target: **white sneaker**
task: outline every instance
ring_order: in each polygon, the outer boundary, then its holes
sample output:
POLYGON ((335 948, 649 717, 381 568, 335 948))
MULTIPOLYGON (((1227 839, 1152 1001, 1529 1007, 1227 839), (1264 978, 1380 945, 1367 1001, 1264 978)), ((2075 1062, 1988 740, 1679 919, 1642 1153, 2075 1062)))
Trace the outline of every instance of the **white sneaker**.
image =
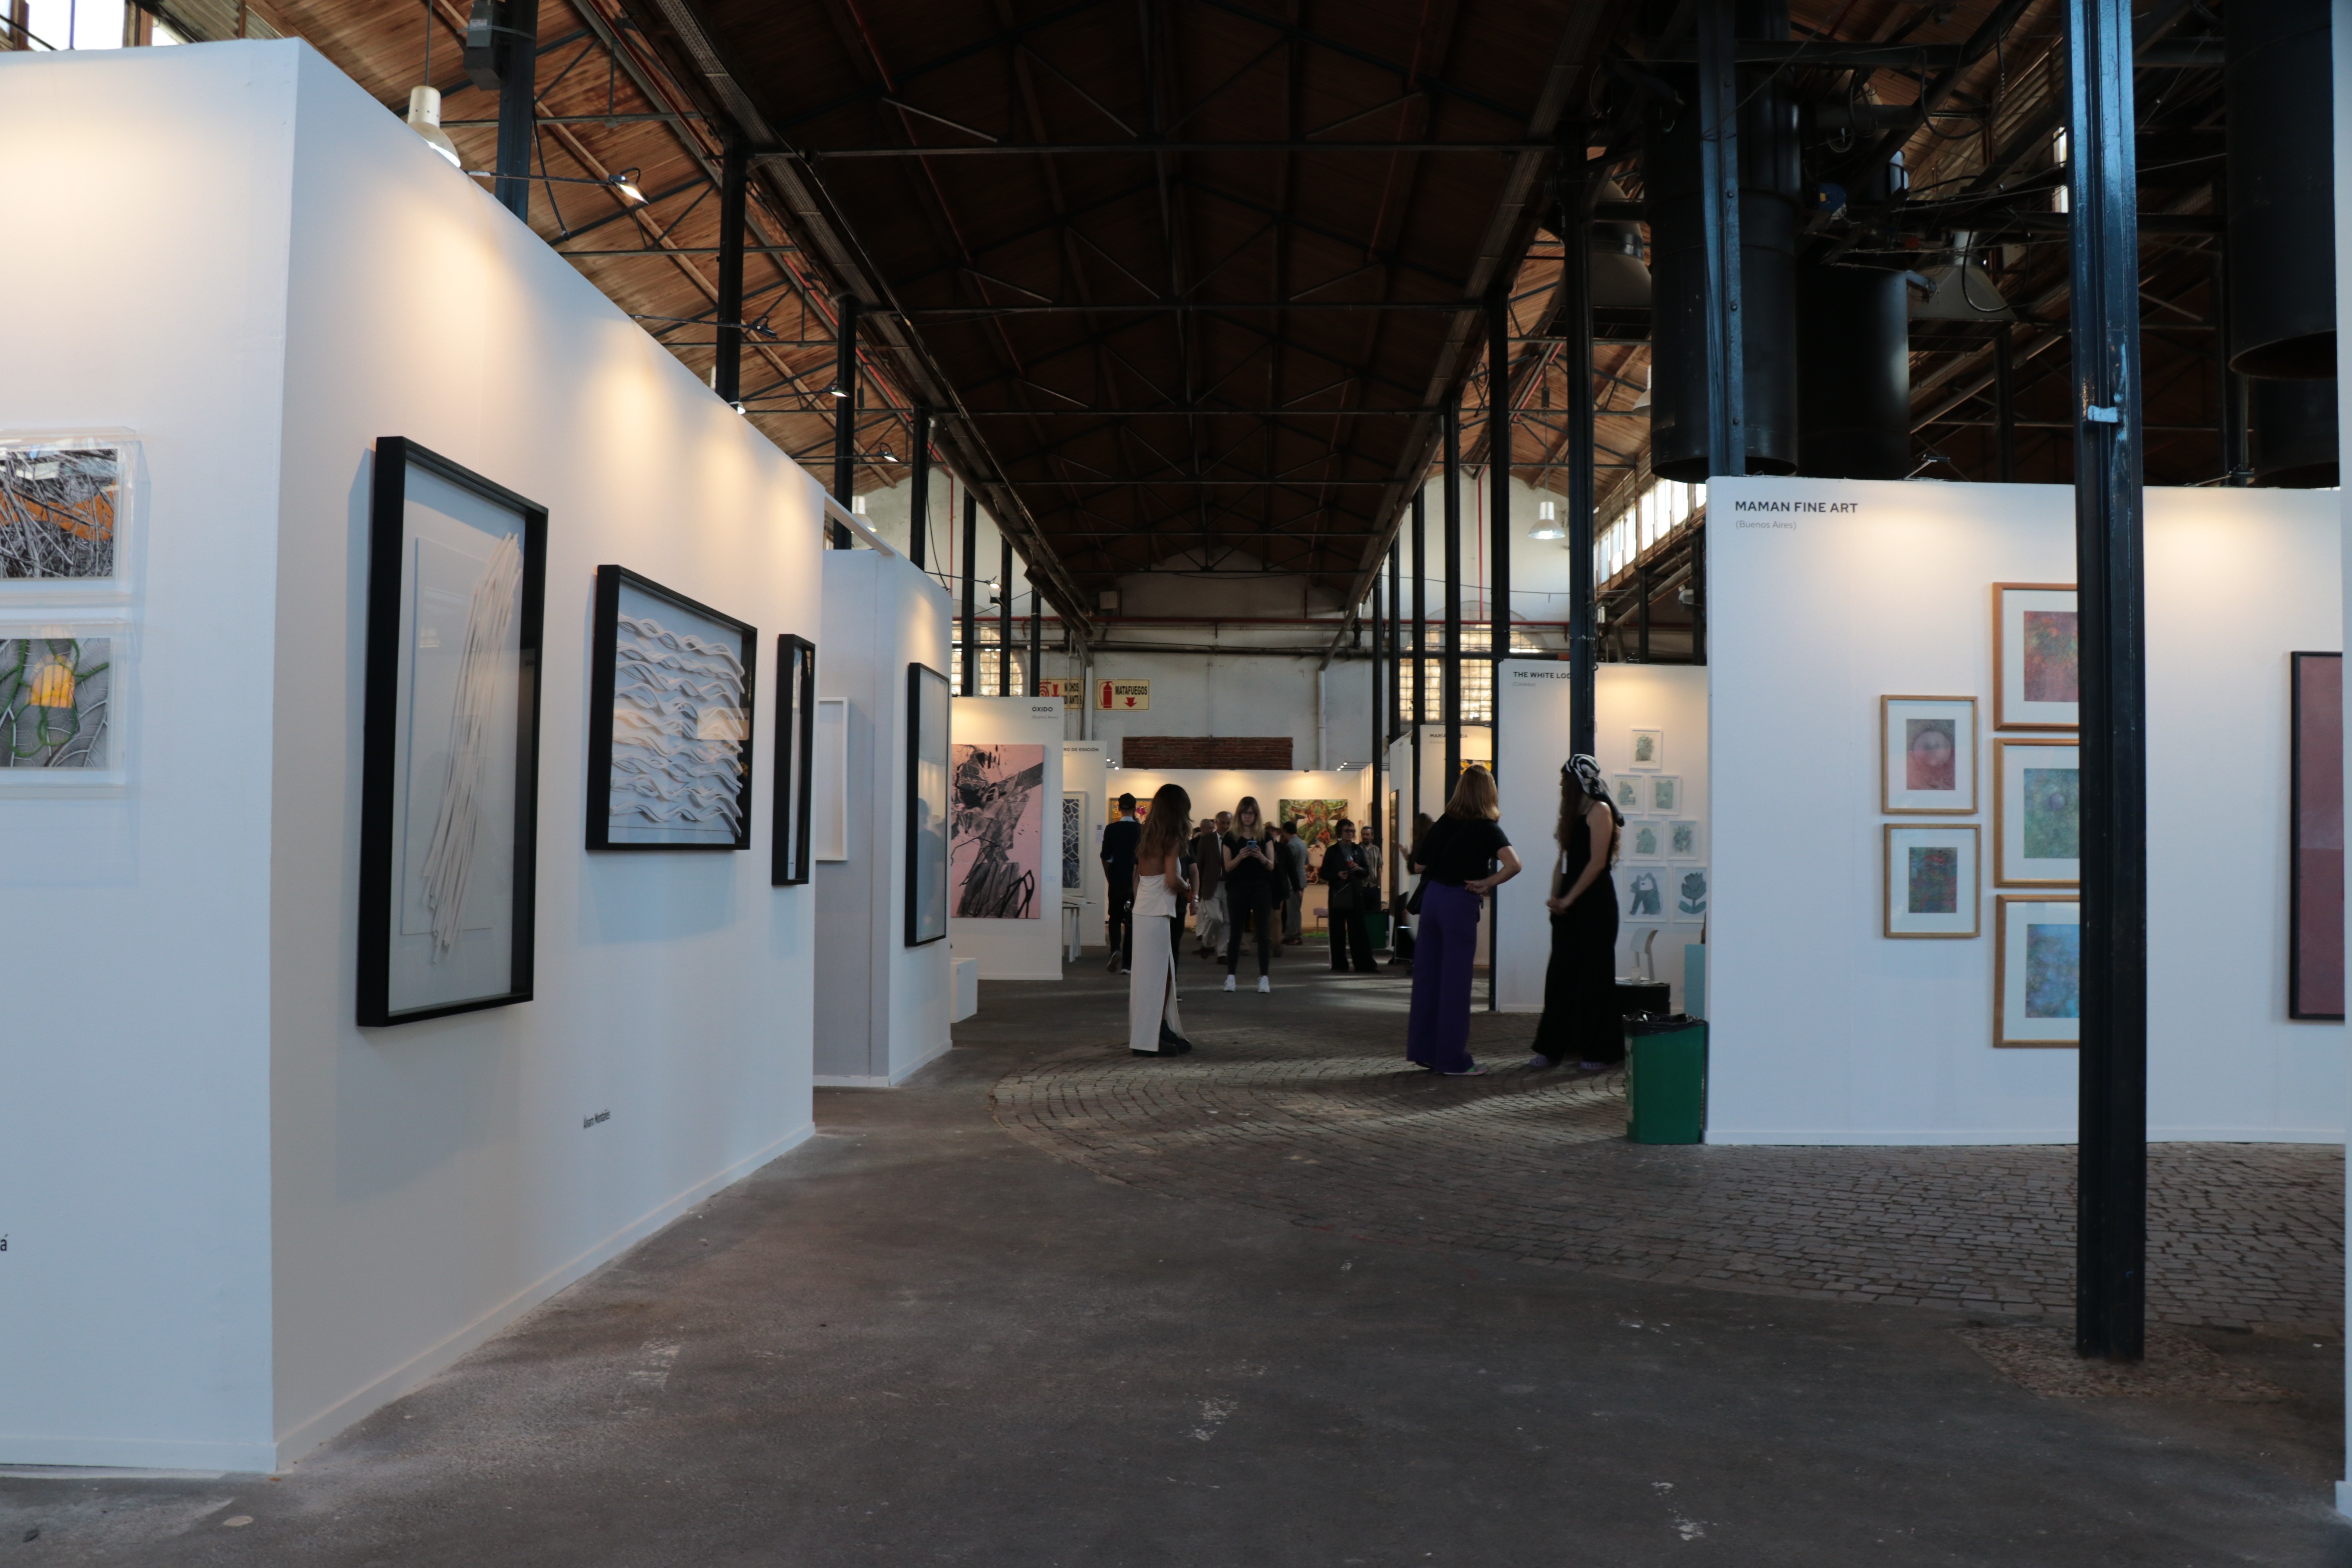
POLYGON ((1272 988, 1269 976, 1262 975, 1258 978, 1257 989, 1260 994, 1271 994, 1272 988))
POLYGON ((1236 977, 1229 973, 1224 978, 1223 990, 1228 993, 1235 992, 1236 988, 1236 977))

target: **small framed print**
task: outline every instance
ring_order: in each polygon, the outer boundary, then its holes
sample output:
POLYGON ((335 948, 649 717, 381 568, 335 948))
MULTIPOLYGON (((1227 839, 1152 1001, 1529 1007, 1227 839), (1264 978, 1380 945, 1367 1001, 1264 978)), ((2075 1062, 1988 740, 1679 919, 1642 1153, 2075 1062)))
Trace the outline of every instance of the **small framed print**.
POLYGON ((1670 868, 1666 874, 1669 916, 1675 924, 1703 923, 1708 912, 1710 889, 1709 871, 1706 866, 1683 865, 1670 868))
POLYGON ((1647 814, 1671 817, 1682 810, 1682 779, 1677 775, 1649 775, 1645 780, 1644 803, 1647 814))
POLYGON ((1980 934, 1979 830, 1978 825, 1917 825, 1889 823, 1884 825, 1884 935, 1888 938, 1975 938, 1980 934))
POLYGON ((814 798, 816 693, 814 644, 790 633, 777 637, 775 767, 772 790, 772 886, 805 885, 811 879, 811 837, 814 798))
POLYGON ((1635 729, 1631 731, 1630 767, 1638 770, 1655 770, 1663 768, 1664 756, 1664 731, 1660 729, 1635 729))
POLYGON ((2072 740, 2001 738, 1995 741, 1997 787, 1994 821, 1997 849, 1996 885, 2009 887, 2074 887, 2080 880, 2080 781, 2079 745, 2072 740))
POLYGON ((1622 858, 1630 861, 1657 861, 1664 857, 1664 825, 1649 821, 1631 821, 1624 826, 1622 858))
POLYGON ((141 468, 140 443, 130 430, 110 430, 0 433, 0 604, 23 599, 121 597, 129 594, 141 468))
POLYGON ((1643 787, 1644 776, 1628 773, 1614 775, 1611 782, 1612 796, 1622 814, 1629 816, 1645 815, 1647 795, 1643 787))
POLYGON ((2076 897, 2032 897, 2004 895, 1996 900, 1996 1047, 2074 1047, 2080 1045, 2081 979, 2080 905, 2076 897))
POLYGON ((1974 815, 1977 810, 1977 704, 1974 697, 1882 696, 1882 812, 1887 815, 1974 815))
POLYGON ((1618 877, 1621 898, 1621 924, 1662 923, 1666 921, 1667 872, 1664 867, 1634 866, 1622 868, 1618 877))
POLYGON ((585 847, 594 850, 744 850, 751 841, 754 682, 757 629, 616 564, 597 568, 593 615, 585 847))
POLYGON ((1993 584, 1993 611, 1996 689, 1995 728, 2000 730, 2073 730, 2079 727, 2079 640, 2076 589, 2074 584, 1993 584))
POLYGON ((0 626, 0 796, 121 795, 126 787, 124 692, 131 626, 125 621, 60 622, 0 626))
POLYGON ((1703 824, 1694 819, 1678 819, 1665 823, 1665 854, 1669 859, 1676 861, 1703 860, 1706 857, 1703 824))

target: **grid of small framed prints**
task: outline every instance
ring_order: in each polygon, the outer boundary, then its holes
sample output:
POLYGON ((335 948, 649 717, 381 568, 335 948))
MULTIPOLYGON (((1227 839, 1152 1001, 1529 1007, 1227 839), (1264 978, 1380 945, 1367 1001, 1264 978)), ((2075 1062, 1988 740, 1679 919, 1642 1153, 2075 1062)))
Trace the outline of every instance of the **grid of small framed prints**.
POLYGON ((1633 729, 1627 737, 1628 769, 1610 775, 1611 794, 1624 818, 1617 878, 1621 904, 1621 921, 1624 925, 1704 924, 1708 911, 1711 889, 1704 823, 1687 813, 1682 775, 1668 771, 1668 736, 1663 729, 1633 729))
POLYGON ((138 521, 139 442, 128 430, 0 433, 0 797, 124 795, 130 777, 127 696, 133 631, 131 600, 133 528, 138 521))
POLYGON ((1982 934, 1983 852, 1990 847, 1995 900, 1995 1045, 2067 1046, 2079 1044, 2079 646, 2074 587, 2070 584, 1992 584, 1994 719, 1990 775, 1980 769, 1979 705, 1974 696, 1887 695, 1881 698, 1880 802, 1882 823, 1883 935, 1891 939, 1975 938, 1982 934), (1979 817, 1980 784, 1991 792, 1991 830, 1988 845, 1979 817))

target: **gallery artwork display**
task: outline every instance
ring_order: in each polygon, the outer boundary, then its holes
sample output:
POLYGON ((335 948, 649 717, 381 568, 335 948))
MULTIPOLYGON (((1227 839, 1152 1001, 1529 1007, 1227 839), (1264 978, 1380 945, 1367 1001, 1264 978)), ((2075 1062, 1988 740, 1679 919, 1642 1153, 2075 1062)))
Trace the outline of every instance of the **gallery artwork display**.
POLYGON ((1083 792, 1066 792, 1063 798, 1061 838, 1061 888, 1066 891, 1076 891, 1083 888, 1084 852, 1086 841, 1086 811, 1087 797, 1083 792))
POLYGON ((1663 768, 1664 764, 1664 740, 1663 729, 1635 729, 1631 731, 1630 765, 1633 769, 1652 770, 1663 768))
POLYGON ((1677 924, 1702 921, 1708 911, 1709 891, 1709 875, 1706 866, 1673 868, 1667 874, 1671 888, 1672 905, 1671 917, 1677 924))
POLYGON ((1888 938, 1973 938, 1980 934, 1979 830, 1977 825, 1924 825, 1884 824, 1884 935, 1888 938))
POLYGON ((0 587, 126 588, 126 530, 131 510, 132 478, 137 470, 137 443, 120 435, 0 436, 0 587))
POLYGON ((1645 794, 1646 810, 1650 815, 1671 816, 1682 810, 1682 781, 1679 775, 1651 775, 1644 781, 1647 786, 1645 794))
POLYGON ((1350 804, 1343 799, 1301 799, 1283 798, 1276 801, 1276 823, 1293 823, 1303 840, 1313 849, 1327 848, 1336 838, 1336 824, 1349 816, 1350 804))
POLYGON ((127 626, 72 626, 60 625, 42 628, 47 635, 18 635, 0 626, 0 795, 83 793, 94 786, 120 785, 122 777, 117 720, 121 655, 126 644, 127 626))
POLYGON ((2291 729, 2289 1016, 2297 1019, 2341 1021, 2345 1016, 2345 866, 2341 654, 2298 651, 2291 655, 2291 729))
POLYGON ((1656 868, 1638 868, 1621 879, 1623 890, 1622 918, 1627 921, 1664 921, 1666 918, 1664 872, 1656 868))
POLYGON ((1977 705, 1974 697, 1884 696, 1881 700, 1882 734, 1882 811, 1888 815, 1973 815, 1977 810, 1977 705))
POLYGON ((598 567, 593 630, 586 826, 587 847, 614 850, 746 849, 750 844, 756 630, 618 565, 598 567))
POLYGON ((545 509, 402 437, 377 441, 372 488, 362 793, 357 1022, 379 1027, 531 998, 541 659, 548 518, 545 509))
POLYGON ((2074 584, 1994 584, 1995 729, 2071 730, 2079 726, 2079 625, 2074 584))
POLYGON ((1705 855, 1703 825, 1695 819, 1680 819, 1664 824, 1666 833, 1665 852, 1668 858, 1675 860, 1704 859, 1705 855))
POLYGON ((2080 770, 2078 743, 2071 740, 2004 738, 1996 741, 1995 836, 1997 847, 1996 885, 2021 887, 2071 887, 2080 884, 2080 770))
POLYGON ((772 808, 772 886, 805 885, 811 877, 816 707, 815 647, 808 639, 789 633, 777 637, 774 761, 772 808))
POLYGON ((2079 900, 2073 897, 2035 897, 2003 895, 1996 900, 1996 1045, 2005 1047, 2079 1046, 2081 1008, 2081 934, 2079 900))
POLYGON ((1655 860, 1663 858, 1663 826, 1656 823, 1642 821, 1627 823, 1624 831, 1622 858, 1629 860, 1655 860))
POLYGON ((1623 816, 1638 816, 1646 814, 1646 793, 1643 787, 1643 776, 1627 773, 1612 776, 1610 785, 1612 800, 1623 816))
POLYGON ((951 752, 950 906, 958 919, 1042 919, 1041 888, 1045 751, 1043 744, 955 744, 951 752))
POLYGON ((950 688, 946 675, 916 662, 908 666, 908 759, 906 835, 905 946, 919 946, 948 937, 950 853, 950 688))

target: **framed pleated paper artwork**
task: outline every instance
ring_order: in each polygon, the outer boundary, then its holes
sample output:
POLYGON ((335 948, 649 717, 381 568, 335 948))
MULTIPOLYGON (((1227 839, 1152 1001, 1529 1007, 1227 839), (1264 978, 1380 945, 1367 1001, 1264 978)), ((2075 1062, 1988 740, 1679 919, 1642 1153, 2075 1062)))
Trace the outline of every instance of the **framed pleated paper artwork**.
POLYGON ((590 849, 646 851, 743 850, 750 846, 757 629, 615 564, 597 571, 591 661, 586 827, 590 849))

